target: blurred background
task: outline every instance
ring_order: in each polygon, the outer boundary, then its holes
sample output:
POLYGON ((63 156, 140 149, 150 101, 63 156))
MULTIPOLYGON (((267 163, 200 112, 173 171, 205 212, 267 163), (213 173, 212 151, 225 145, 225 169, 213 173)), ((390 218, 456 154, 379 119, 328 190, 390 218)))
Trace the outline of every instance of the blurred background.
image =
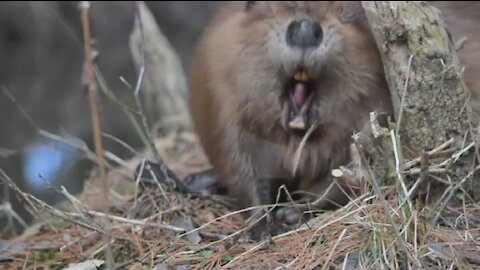
MULTIPOLYGON (((88 176, 92 163, 82 158, 79 151, 59 142, 51 141, 40 136, 33 126, 22 114, 17 105, 4 94, 5 89, 12 93, 37 127, 52 133, 76 137, 87 143, 90 149, 94 149, 92 138, 90 111, 81 81, 83 64, 83 42, 78 1, 27 2, 8 1, 0 3, 0 88, 0 141, 0 167, 24 190, 51 204, 57 203, 60 199, 57 193, 49 188, 47 183, 57 187, 64 185, 72 194, 81 191, 83 180, 88 176)), ((132 91, 118 78, 122 77, 133 84, 137 76, 129 48, 129 39, 134 20, 134 2, 113 2, 91 2, 91 26, 97 49, 100 55, 97 64, 107 84, 121 101, 128 105, 133 104, 132 91)), ((189 73, 189 65, 194 47, 205 25, 219 6, 218 2, 170 1, 145 2, 154 15, 159 26, 179 56, 185 72, 189 73)), ((136 148, 142 148, 143 144, 117 105, 102 95, 102 131, 118 138, 136 148)), ((127 160, 131 154, 116 143, 104 139, 105 149, 127 160)), ((9 196, 15 210, 29 222, 29 217, 11 192, 9 196)), ((7 197, 1 184, 0 202, 4 202, 7 197)), ((0 229, 5 221, 0 216, 0 229)))

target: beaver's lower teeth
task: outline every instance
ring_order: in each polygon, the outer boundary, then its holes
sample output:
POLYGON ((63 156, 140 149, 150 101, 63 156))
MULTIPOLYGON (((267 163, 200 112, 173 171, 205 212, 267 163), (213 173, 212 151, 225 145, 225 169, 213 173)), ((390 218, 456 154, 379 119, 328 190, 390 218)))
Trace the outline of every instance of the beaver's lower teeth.
POLYGON ((303 115, 296 115, 289 123, 289 127, 293 129, 301 130, 305 130, 306 126, 305 120, 303 115))

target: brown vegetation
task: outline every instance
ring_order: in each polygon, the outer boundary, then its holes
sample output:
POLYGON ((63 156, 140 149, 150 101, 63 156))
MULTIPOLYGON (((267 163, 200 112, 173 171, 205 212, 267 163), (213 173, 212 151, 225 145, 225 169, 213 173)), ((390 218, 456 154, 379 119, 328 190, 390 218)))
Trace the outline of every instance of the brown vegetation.
MULTIPOLYGON (((465 183, 473 178, 478 166, 459 166, 461 173, 450 169, 474 157, 475 143, 458 141, 453 138, 438 142, 429 151, 415 151, 410 155, 404 155, 405 147, 395 128, 380 128, 373 113, 370 119, 371 133, 367 142, 356 136, 349 148, 352 154, 352 166, 339 168, 332 173, 336 178, 358 185, 360 195, 338 210, 325 212, 313 211, 311 220, 295 229, 262 242, 253 242, 241 236, 246 227, 240 211, 234 212, 225 203, 225 198, 215 195, 187 194, 178 191, 178 180, 210 166, 195 136, 189 127, 177 127, 153 141, 140 101, 137 109, 125 108, 136 121, 149 149, 134 160, 127 161, 119 168, 108 167, 108 189, 110 201, 107 212, 99 199, 102 195, 100 180, 95 170, 87 183, 84 194, 76 198, 63 189, 57 191, 67 199, 67 203, 55 208, 20 190, 6 174, 0 169, 0 179, 14 190, 37 218, 37 224, 7 243, 0 242, 0 260, 7 269, 65 268, 70 263, 90 262, 121 269, 387 269, 474 269, 480 267, 480 205, 465 190, 465 183), (155 181, 132 177, 138 164, 144 164, 145 157, 151 157, 162 166, 161 175, 152 175, 155 181), (367 151, 378 158, 373 165, 364 163, 367 151), (431 192, 435 186, 445 186, 444 193, 431 192), (112 260, 107 263, 107 250, 111 250, 112 260), (460 204, 451 204, 453 197, 460 204), (104 243, 105 235, 111 240, 104 243)), ((133 92, 140 95, 144 71, 140 64, 140 74, 133 92)), ((90 150, 77 142, 67 141, 85 152, 93 160, 98 160, 90 150)), ((39 129, 38 133, 61 140, 65 140, 39 129)))

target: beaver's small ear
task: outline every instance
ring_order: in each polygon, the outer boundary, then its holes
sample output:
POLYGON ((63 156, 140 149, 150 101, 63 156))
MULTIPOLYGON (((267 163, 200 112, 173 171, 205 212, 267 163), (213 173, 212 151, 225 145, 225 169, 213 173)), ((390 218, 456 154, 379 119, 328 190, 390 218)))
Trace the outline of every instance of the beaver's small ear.
POLYGON ((245 10, 248 11, 250 10, 255 3, 257 1, 245 1, 245 10))
POLYGON ((361 16, 363 12, 363 8, 360 1, 347 1, 342 3, 341 8, 339 14, 339 18, 342 23, 351 23, 357 19, 361 16))

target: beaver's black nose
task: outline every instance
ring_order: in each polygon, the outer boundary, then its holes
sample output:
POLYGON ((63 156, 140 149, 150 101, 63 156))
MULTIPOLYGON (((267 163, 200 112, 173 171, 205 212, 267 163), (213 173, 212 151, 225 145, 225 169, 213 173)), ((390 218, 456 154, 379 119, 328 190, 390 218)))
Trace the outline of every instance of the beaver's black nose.
POLYGON ((323 32, 320 24, 314 21, 306 19, 301 19, 303 20, 295 21, 291 22, 287 29, 287 34, 286 36, 287 44, 293 47, 295 46, 303 48, 311 47, 315 47, 319 45, 322 40, 323 36, 323 32))

